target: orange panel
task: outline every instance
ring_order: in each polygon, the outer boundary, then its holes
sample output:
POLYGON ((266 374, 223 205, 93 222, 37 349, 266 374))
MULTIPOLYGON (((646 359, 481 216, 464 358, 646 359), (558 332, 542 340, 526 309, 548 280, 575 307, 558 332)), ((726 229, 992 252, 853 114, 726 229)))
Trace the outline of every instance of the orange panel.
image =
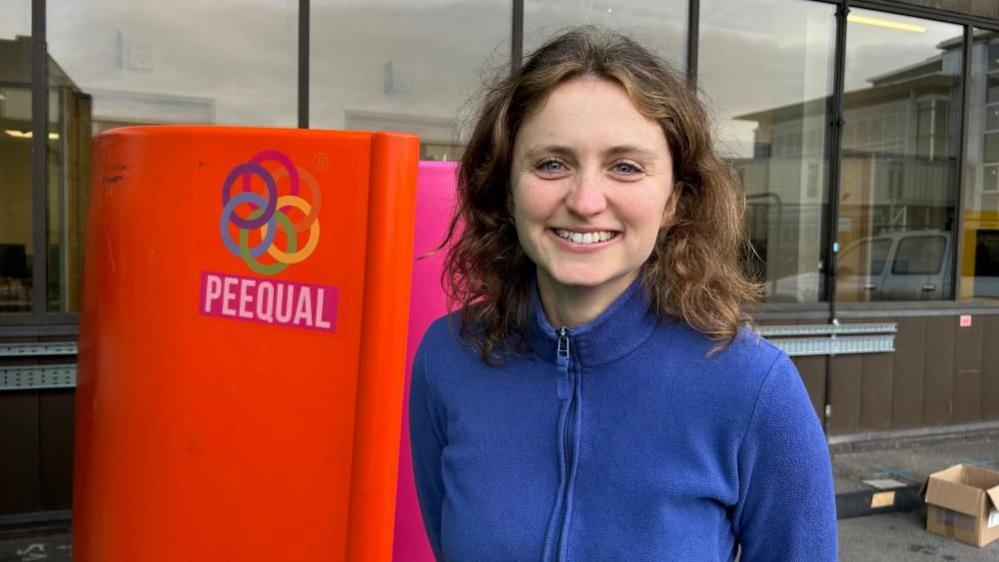
MULTIPOLYGON (((392 387, 387 401, 356 408, 363 325, 379 321, 390 340, 406 331, 406 321, 380 320, 377 303, 392 302, 399 291, 408 302, 409 278, 402 270, 371 261, 370 225, 383 223, 384 204, 369 205, 369 190, 383 167, 416 167, 416 137, 352 132, 192 127, 146 127, 115 130, 96 137, 85 259, 79 359, 74 494, 74 559, 84 562, 235 560, 343 560, 353 526, 350 503, 354 459, 355 414, 399 419, 402 374, 365 373, 392 387), (400 275, 375 292, 365 270, 400 275), (400 146, 387 157, 412 158, 412 162, 379 163, 381 143, 400 146)), ((398 427, 394 436, 364 444, 386 458, 397 456, 398 427)), ((412 231, 412 205, 389 210, 399 229, 412 231)), ((366 517, 392 517, 394 497, 372 508, 366 517)), ((388 364, 404 361, 404 345, 380 350, 388 364)), ((412 198, 416 183, 391 185, 392 191, 412 198)), ((365 535, 363 540, 391 544, 389 535, 365 535)), ((411 246, 396 248, 410 263, 411 246)), ((380 434, 364 433, 363 439, 381 439, 380 434)))
POLYGON ((416 195, 415 191, 419 146, 417 142, 405 144, 387 135, 377 133, 373 140, 372 188, 370 194, 370 204, 375 210, 368 224, 369 245, 366 284, 366 302, 362 344, 361 371, 365 375, 359 383, 355 459, 350 515, 350 539, 347 560, 392 560, 392 542, 380 538, 393 535, 398 469, 398 460, 406 353, 385 353, 386 350, 406 350, 411 292, 399 290, 400 284, 411 285, 416 195), (385 416, 384 411, 400 412, 397 416, 385 416), (386 504, 392 504, 392 510, 383 509, 386 504), (385 443, 396 443, 393 448, 385 443))

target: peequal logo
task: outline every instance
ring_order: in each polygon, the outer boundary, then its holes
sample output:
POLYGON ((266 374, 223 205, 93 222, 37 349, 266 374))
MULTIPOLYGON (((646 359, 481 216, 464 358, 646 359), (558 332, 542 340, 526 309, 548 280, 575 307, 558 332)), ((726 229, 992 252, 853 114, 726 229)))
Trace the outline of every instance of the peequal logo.
POLYGON ((267 277, 258 277, 202 272, 200 308, 201 314, 287 326, 334 332, 338 297, 337 287, 285 281, 273 277, 306 260, 315 252, 320 239, 319 215, 323 196, 314 177, 309 171, 294 164, 288 156, 276 150, 264 150, 232 168, 222 185, 219 233, 223 246, 253 272, 267 277), (254 183, 265 188, 266 196, 254 191, 254 183), (308 190, 308 198, 302 198, 302 183, 308 190), (233 195, 233 189, 238 183, 242 190, 233 195), (302 217, 296 222, 292 216, 302 217))

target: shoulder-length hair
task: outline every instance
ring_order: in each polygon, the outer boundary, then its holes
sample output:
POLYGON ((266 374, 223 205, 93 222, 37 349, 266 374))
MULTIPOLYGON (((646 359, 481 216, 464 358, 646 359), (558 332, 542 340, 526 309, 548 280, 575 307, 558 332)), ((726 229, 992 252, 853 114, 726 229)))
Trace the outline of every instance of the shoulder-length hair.
POLYGON ((719 342, 719 349, 734 341, 740 324, 752 321, 742 307, 759 299, 760 286, 747 278, 739 264, 739 254, 746 244, 742 228, 744 198, 730 166, 713 150, 708 113, 684 79, 664 61, 627 37, 585 26, 560 34, 535 51, 518 71, 495 81, 486 91, 459 170, 458 204, 442 247, 452 243, 446 257, 442 281, 452 305, 461 309, 461 333, 489 364, 521 348, 535 266, 521 248, 512 216, 511 171, 513 146, 520 127, 557 86, 575 78, 594 77, 621 84, 641 114, 660 123, 673 159, 674 190, 680 195, 672 221, 660 231, 653 252, 643 267, 642 280, 654 309, 663 317, 677 318, 719 342))

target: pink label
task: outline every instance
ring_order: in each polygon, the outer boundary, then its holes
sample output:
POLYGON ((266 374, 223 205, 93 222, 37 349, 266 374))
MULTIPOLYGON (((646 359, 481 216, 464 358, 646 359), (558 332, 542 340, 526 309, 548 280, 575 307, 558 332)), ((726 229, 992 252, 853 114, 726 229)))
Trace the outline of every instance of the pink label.
POLYGON ((959 320, 960 324, 960 327, 972 327, 972 315, 961 315, 959 320))
POLYGON ((199 308, 201 314, 270 324, 335 332, 338 297, 338 288, 331 286, 314 285, 226 274, 202 272, 199 308))

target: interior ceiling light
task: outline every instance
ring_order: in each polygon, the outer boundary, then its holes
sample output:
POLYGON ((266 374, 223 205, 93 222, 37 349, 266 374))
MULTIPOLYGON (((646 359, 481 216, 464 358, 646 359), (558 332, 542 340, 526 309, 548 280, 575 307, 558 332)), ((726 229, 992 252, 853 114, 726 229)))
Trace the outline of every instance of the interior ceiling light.
MULTIPOLYGON (((33 133, 30 131, 24 131, 9 129, 4 132, 10 136, 16 138, 30 139, 33 138, 33 133)), ((58 140, 61 136, 57 133, 51 132, 47 134, 49 140, 58 140)))
POLYGON ((848 22, 858 23, 898 30, 921 33, 926 31, 925 27, 917 25, 882 19, 862 16, 851 14, 847 17, 848 22))

